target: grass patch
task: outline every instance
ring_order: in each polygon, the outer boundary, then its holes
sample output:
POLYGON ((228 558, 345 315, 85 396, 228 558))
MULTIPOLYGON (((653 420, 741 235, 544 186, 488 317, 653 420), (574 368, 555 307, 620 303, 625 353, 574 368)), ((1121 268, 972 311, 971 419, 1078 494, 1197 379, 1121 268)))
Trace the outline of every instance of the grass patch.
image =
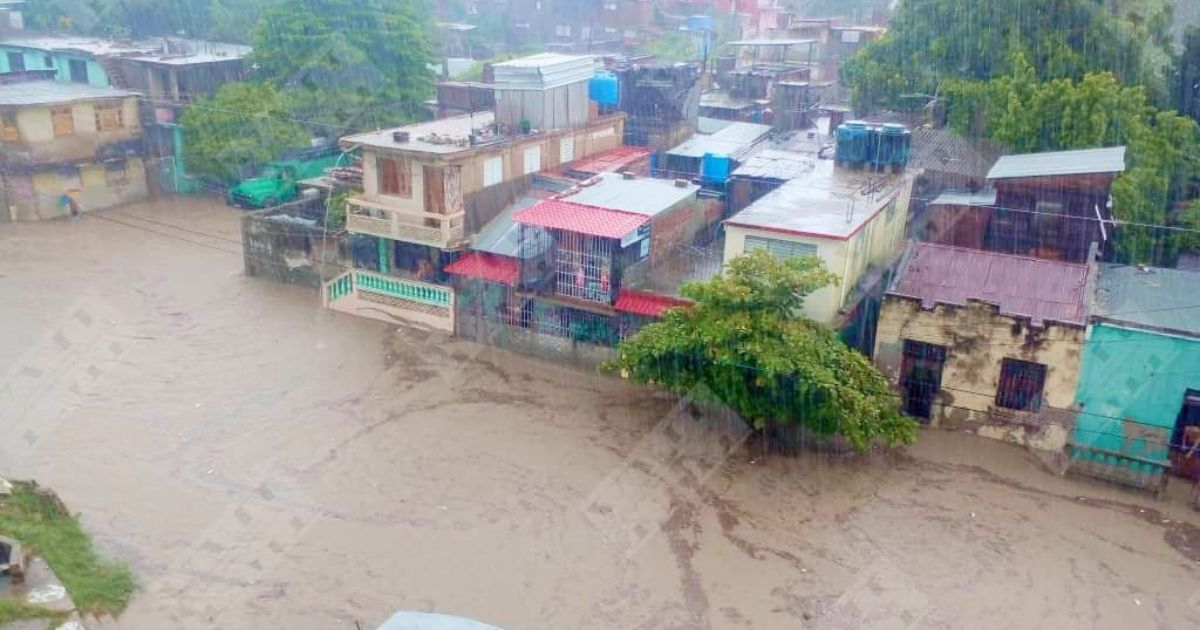
POLYGON ((47 619, 52 627, 65 622, 70 613, 68 611, 54 610, 40 606, 25 603, 9 598, 0 598, 0 626, 20 620, 37 619, 47 619))
POLYGON ((20 540, 28 553, 35 552, 46 560, 66 589, 80 612, 93 615, 116 614, 122 611, 133 594, 135 584, 132 572, 124 565, 101 558, 76 519, 69 514, 54 495, 37 489, 33 483, 15 482, 12 496, 0 500, 0 533, 20 540))

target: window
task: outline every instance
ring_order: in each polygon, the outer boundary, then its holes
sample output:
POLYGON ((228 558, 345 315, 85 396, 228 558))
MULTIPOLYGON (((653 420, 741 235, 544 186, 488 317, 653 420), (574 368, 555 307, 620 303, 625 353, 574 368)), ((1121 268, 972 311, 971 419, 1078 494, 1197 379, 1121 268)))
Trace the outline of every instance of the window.
POLYGON ((51 109, 53 133, 54 132, 55 137, 60 137, 73 135, 75 131, 72 110, 69 106, 51 109))
POLYGON ((541 171, 541 145, 525 149, 524 154, 524 168, 523 173, 527 175, 541 171))
POLYGON ((124 126, 123 119, 123 111, 121 105, 113 106, 97 106, 95 109, 95 114, 96 129, 99 131, 109 131, 122 128, 124 126))
POLYGON ((503 180, 503 163, 502 156, 498 156, 487 159, 484 164, 483 185, 486 187, 501 183, 503 180))
POLYGON ((20 141, 19 129, 17 123, 15 111, 5 111, 0 113, 0 141, 11 143, 20 141))
POLYGON ((574 138, 570 136, 560 139, 560 163, 565 164, 574 160, 574 138))
POLYGON ((760 249, 765 249, 776 258, 782 260, 793 258, 818 255, 816 245, 808 243, 802 243, 776 239, 753 236, 746 236, 744 251, 748 252, 760 249))
POLYGON ((83 60, 68 60, 69 77, 71 82, 82 83, 89 83, 87 62, 83 60))
POLYGON ((411 175, 411 164, 406 160, 395 158, 377 157, 379 193, 382 194, 410 198, 412 194, 411 175))
POLYGON ((43 60, 43 64, 45 68, 50 69, 54 68, 54 62, 52 57, 47 55, 43 60))
POLYGON ((995 401, 997 406, 1020 411, 1038 411, 1041 406, 1046 373, 1046 366, 1042 364, 1008 358, 1002 360, 1000 381, 995 401))
POLYGON ((11 72, 18 72, 26 70, 23 53, 17 52, 8 52, 7 55, 9 70, 11 72))

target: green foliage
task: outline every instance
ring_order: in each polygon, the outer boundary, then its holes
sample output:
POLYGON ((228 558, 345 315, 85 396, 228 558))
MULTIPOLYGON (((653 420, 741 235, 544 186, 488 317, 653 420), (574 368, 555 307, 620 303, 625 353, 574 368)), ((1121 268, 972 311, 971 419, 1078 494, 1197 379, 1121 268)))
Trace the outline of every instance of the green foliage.
POLYGON ((934 95, 946 80, 961 79, 985 80, 1014 73, 1011 63, 1016 53, 1024 53, 1039 79, 1081 79, 1089 72, 1111 72, 1125 83, 1145 86, 1156 100, 1164 97, 1171 56, 1170 5, 1164 0, 1113 0, 1102 4, 1094 0, 904 0, 891 20, 888 33, 843 65, 842 74, 858 109, 903 108, 905 94, 934 95))
POLYGON ((1187 252, 1200 253, 1200 201, 1193 201, 1190 205, 1178 214, 1173 221, 1175 225, 1189 231, 1179 233, 1176 241, 1179 252, 1187 252))
POLYGON ((276 158, 286 149, 301 148, 309 145, 309 136, 301 125, 292 120, 281 95, 270 84, 232 83, 222 87, 213 98, 200 100, 188 107, 181 120, 185 141, 185 160, 190 174, 225 183, 237 182, 245 168, 256 166, 276 158))
POLYGON ((668 310, 662 321, 648 325, 620 344, 618 357, 605 368, 625 373, 633 381, 655 384, 680 393, 708 392, 716 401, 728 405, 759 430, 769 423, 797 423, 822 436, 841 434, 857 449, 866 450, 878 439, 890 444, 913 442, 917 424, 899 414, 895 398, 886 380, 865 356, 845 346, 831 329, 799 316, 806 296, 836 281, 817 257, 780 261, 761 249, 731 261, 726 275, 706 282, 685 284, 683 294, 695 303, 693 307, 668 310))
POLYGON ((87 615, 116 614, 122 611, 132 596, 135 586, 133 575, 127 567, 101 558, 75 518, 65 513, 54 499, 35 490, 27 483, 14 484, 14 493, 0 504, 0 533, 20 540, 27 549, 34 551, 45 559, 66 588, 79 610, 87 615))
POLYGON ((56 610, 37 605, 27 604, 16 599, 5 597, 0 597, 0 627, 22 620, 35 619, 43 619, 49 621, 52 627, 56 627, 65 622, 70 613, 66 611, 56 610))
POLYGON ((291 110, 302 119, 341 130, 378 128, 409 122, 423 114, 423 101, 432 94, 434 74, 428 65, 434 61, 429 6, 425 0, 283 0, 265 10, 254 32, 254 59, 263 78, 286 90, 291 110))
POLYGON ((327 211, 325 217, 325 225, 328 229, 335 230, 343 228, 345 226, 347 211, 347 200, 350 196, 349 191, 342 191, 332 195, 327 200, 327 211))
MULTIPOLYGON (((1200 172, 1200 131, 1195 122, 1174 112, 1155 110, 1148 102, 1145 88, 1124 86, 1110 73, 1087 74, 1080 80, 1060 79, 1038 82, 1033 68, 1019 52, 1010 63, 1013 73, 986 81, 956 80, 945 82, 944 89, 949 124, 960 133, 986 136, 1012 147, 1017 153, 1127 145, 1128 169, 1113 183, 1114 214, 1118 220, 1159 226, 1167 222, 1169 208, 1186 194, 1187 187, 1200 172)), ((1128 263, 1163 262, 1180 246, 1178 235, 1167 239, 1161 230, 1135 226, 1121 226, 1116 233, 1117 258, 1128 263)))
POLYGON ((638 53, 653 55, 659 63, 668 63, 690 61, 701 59, 701 42, 700 35, 680 32, 671 32, 638 47, 638 53))
POLYGON ((1184 49, 1179 62, 1178 75, 1175 87, 1175 105, 1179 111, 1200 122, 1200 28, 1194 27, 1187 31, 1184 40, 1184 49))

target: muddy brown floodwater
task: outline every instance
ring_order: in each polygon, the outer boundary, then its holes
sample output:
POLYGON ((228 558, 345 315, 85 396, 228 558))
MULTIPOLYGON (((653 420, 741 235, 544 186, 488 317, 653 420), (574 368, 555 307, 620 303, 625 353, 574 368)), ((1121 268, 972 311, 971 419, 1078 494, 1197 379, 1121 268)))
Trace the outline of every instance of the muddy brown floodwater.
POLYGON ((706 417, 694 418, 671 398, 612 379, 430 334, 401 330, 320 309, 315 292, 243 277, 237 213, 207 201, 139 205, 72 221, 0 226, 1 474, 34 478, 57 489, 105 551, 133 565, 141 588, 124 615, 92 624, 101 628, 371 628, 398 608, 466 615, 514 630, 705 628, 924 629, 949 628, 1200 628, 1200 565, 1195 514, 1180 504, 1047 474, 1022 450, 961 435, 929 432, 903 455, 858 460, 817 456, 755 458, 732 429, 706 417))

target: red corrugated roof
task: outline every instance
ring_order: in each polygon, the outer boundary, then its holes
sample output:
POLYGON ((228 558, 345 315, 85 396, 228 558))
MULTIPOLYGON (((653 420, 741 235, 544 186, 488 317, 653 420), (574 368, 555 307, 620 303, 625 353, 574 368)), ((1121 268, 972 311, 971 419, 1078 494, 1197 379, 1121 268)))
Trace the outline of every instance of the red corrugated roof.
POLYGON ((692 303, 686 300, 626 289, 620 289, 614 306, 614 310, 651 317, 660 317, 665 310, 675 307, 687 306, 692 303))
POLYGON ((488 281, 515 286, 519 277, 519 262, 512 258, 479 252, 471 252, 444 267, 444 271, 452 274, 472 277, 488 281))
POLYGON ((607 238, 621 238, 627 235, 648 221, 646 216, 612 210, 555 199, 549 199, 540 202, 514 215, 513 219, 518 223, 562 230, 607 238))
POLYGON ((572 163, 567 166, 568 170, 594 174, 616 172, 629 165, 640 160, 648 158, 650 154, 648 149, 640 147, 621 146, 572 163))
POLYGON ((921 300, 923 307, 931 308, 936 304, 965 305, 967 300, 977 300, 996 305, 1004 315, 1030 318, 1035 326, 1048 320, 1085 326, 1087 318, 1086 286, 1088 275, 1088 265, 1055 261, 928 243, 917 243, 908 254, 889 293, 921 300))

